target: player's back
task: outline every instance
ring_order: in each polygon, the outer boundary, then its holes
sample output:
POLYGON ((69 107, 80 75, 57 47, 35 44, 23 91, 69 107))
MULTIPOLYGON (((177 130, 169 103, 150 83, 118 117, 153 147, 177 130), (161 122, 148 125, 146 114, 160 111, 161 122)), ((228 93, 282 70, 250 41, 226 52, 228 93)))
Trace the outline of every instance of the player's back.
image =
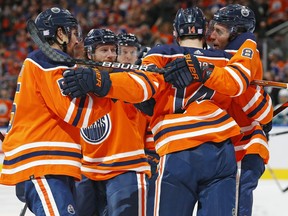
MULTIPOLYGON (((154 110, 154 116, 152 117, 151 124, 156 144, 156 149, 162 154, 194 147, 208 141, 216 142, 220 142, 236 135, 240 133, 238 126, 234 124, 234 120, 224 111, 229 105, 230 97, 221 95, 199 83, 194 83, 183 89, 178 89, 166 83, 164 88, 155 95, 156 103, 154 110), (181 140, 181 144, 175 144, 181 140), (185 142, 183 139, 185 136, 185 142)), ((220 67, 226 65, 229 60, 230 55, 220 51, 211 52, 207 50, 176 46, 178 45, 163 45, 154 47, 143 60, 143 64, 148 65, 155 65, 161 68, 176 58, 183 57, 187 54, 194 54, 202 64, 218 64, 220 67)))

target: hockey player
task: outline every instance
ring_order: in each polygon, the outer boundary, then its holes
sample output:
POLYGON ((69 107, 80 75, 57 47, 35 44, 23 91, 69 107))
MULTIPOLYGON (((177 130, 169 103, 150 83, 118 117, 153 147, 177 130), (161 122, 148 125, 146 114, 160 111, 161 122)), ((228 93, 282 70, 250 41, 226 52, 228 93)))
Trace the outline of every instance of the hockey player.
MULTIPOLYGON (((233 98, 231 106, 228 111, 240 126, 244 135, 240 142, 235 143, 235 147, 238 170, 238 179, 239 191, 237 192, 238 196, 238 216, 247 216, 252 215, 253 197, 253 192, 257 186, 259 180, 265 169, 265 164, 267 164, 269 159, 269 152, 267 139, 264 135, 262 127, 268 123, 268 130, 271 130, 271 117, 267 119, 266 116, 272 112, 272 101, 262 87, 251 85, 243 95, 233 98), (249 117, 258 115, 257 119, 252 119, 249 117), (248 110, 249 114, 245 115, 244 110, 248 110), (262 109, 267 105, 267 109, 262 109)), ((240 40, 237 44, 233 43, 242 33, 247 32, 253 33, 256 24, 254 12, 248 7, 237 4, 230 4, 216 12, 209 26, 209 39, 213 48, 224 50, 233 54, 237 52, 238 47, 242 44, 240 40)), ((263 75, 262 65, 259 60, 257 66, 259 69, 255 75, 258 79, 262 79, 263 75)))
MULTIPOLYGON (((47 215, 77 215, 74 198, 75 194, 74 179, 81 179, 81 149, 79 132, 81 127, 87 127, 110 110, 110 100, 87 96, 80 99, 72 99, 64 95, 61 88, 63 79, 62 75, 63 71, 69 68, 76 68, 76 65, 55 63, 47 58, 39 49, 27 55, 18 78, 16 95, 13 104, 10 122, 7 130, 7 134, 3 143, 3 151, 5 155, 0 181, 1 184, 10 185, 23 185, 25 192, 20 198, 24 198, 29 209, 36 215, 42 216, 47 215), (98 105, 103 102, 103 106, 98 105)), ((73 49, 79 42, 81 38, 78 29, 78 23, 75 17, 67 10, 55 7, 42 11, 37 17, 35 23, 43 35, 52 47, 64 55, 73 55, 73 49)))
MULTIPOLYGON (((144 149, 146 130, 148 122, 145 116, 131 104, 119 100, 115 100, 109 113, 99 119, 90 127, 81 129, 81 143, 83 147, 82 172, 84 176, 82 181, 76 183, 77 195, 77 206, 79 210, 79 215, 87 216, 108 214, 112 216, 129 215, 142 216, 146 215, 146 208, 148 188, 148 179, 151 175, 150 167, 146 157, 144 149)), ((103 62, 104 61, 115 62, 117 57, 117 50, 123 50, 123 48, 118 47, 119 41, 116 35, 108 29, 91 29, 84 41, 84 46, 87 59, 103 62)), ((121 45, 127 44, 123 35, 121 41, 121 45)), ((133 63, 126 59, 125 63, 133 63)), ((133 39, 131 34, 128 39, 133 39)))

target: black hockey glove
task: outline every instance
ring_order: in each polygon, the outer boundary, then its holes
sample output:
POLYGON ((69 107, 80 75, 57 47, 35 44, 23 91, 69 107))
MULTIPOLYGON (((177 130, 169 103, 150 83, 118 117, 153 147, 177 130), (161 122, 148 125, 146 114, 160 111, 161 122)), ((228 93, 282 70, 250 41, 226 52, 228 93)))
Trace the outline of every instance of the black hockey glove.
POLYGON ((137 60, 136 60, 135 64, 140 65, 142 64, 142 60, 146 55, 151 48, 149 47, 145 47, 141 48, 141 49, 137 56, 137 60))
POLYGON ((153 115, 154 107, 156 102, 154 98, 151 98, 148 100, 140 103, 134 104, 135 107, 145 114, 149 116, 152 116, 153 115))
POLYGON ((104 72, 97 69, 87 68, 81 67, 74 70, 70 69, 63 72, 64 81, 63 88, 63 94, 71 96, 72 98, 85 96, 88 92, 90 92, 94 93, 98 96, 103 97, 108 93, 111 87, 111 82, 110 77, 108 72, 104 72))
POLYGON ((169 63, 164 67, 166 71, 164 75, 165 81, 170 83, 176 87, 179 88, 184 88, 186 87, 193 82, 200 82, 204 83, 210 76, 214 68, 214 66, 204 66, 201 70, 198 59, 194 56, 188 54, 183 58, 178 58, 175 60, 169 63))
POLYGON ((269 133, 272 129, 272 121, 270 121, 270 122, 264 125, 262 125, 262 128, 268 141, 269 141, 269 133))

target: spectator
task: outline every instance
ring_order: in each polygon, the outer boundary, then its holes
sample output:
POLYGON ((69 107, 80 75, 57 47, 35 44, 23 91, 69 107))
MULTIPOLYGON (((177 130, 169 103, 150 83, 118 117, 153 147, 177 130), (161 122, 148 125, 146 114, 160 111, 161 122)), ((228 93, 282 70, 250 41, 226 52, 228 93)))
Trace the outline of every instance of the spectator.
POLYGON ((8 126, 8 125, 10 118, 10 114, 12 107, 12 102, 9 97, 9 91, 7 89, 3 88, 2 87, 0 94, 0 127, 8 126))

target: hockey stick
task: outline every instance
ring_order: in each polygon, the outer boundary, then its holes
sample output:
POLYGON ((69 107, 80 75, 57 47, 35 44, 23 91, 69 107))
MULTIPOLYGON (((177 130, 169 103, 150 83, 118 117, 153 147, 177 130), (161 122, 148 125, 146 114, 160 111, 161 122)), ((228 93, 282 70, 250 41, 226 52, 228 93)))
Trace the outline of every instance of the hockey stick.
POLYGON ((25 204, 21 211, 19 216, 25 216, 25 214, 27 209, 27 205, 25 202, 25 204))
MULTIPOLYGON (((261 80, 254 80, 250 83, 253 84, 262 86, 266 87, 264 86, 269 86, 277 88, 281 88, 288 89, 288 83, 277 82, 273 81, 261 80)), ((275 116, 281 112, 288 107, 288 101, 284 103, 273 112, 273 116, 275 116)))
POLYGON ((276 109, 274 110, 273 115, 274 116, 275 116, 288 107, 288 101, 284 103, 276 109))
POLYGON ((285 131, 281 132, 269 134, 269 136, 274 136, 287 134, 288 132, 288 131, 285 131))
MULTIPOLYGON (((34 21, 32 20, 28 20, 27 23, 27 29, 30 34, 32 39, 37 45, 40 49, 45 55, 47 57, 53 61, 58 63, 69 64, 77 64, 86 65, 94 67, 104 67, 117 69, 121 69, 128 70, 126 69, 137 70, 142 70, 147 71, 149 66, 132 64, 127 64, 116 62, 97 62, 90 60, 80 59, 76 59, 71 57, 67 55, 64 55, 58 52, 50 46, 41 33, 38 29, 34 21)), ((153 68, 153 72, 162 73, 164 73, 164 70, 159 68, 153 68)))
POLYGON ((3 143, 5 137, 4 136, 1 131, 0 134, 0 139, 3 143))
POLYGON ((251 83, 251 84, 263 86, 266 87, 264 86, 269 86, 277 88, 281 88, 288 89, 288 83, 277 82, 275 81, 259 80, 253 80, 251 83))

